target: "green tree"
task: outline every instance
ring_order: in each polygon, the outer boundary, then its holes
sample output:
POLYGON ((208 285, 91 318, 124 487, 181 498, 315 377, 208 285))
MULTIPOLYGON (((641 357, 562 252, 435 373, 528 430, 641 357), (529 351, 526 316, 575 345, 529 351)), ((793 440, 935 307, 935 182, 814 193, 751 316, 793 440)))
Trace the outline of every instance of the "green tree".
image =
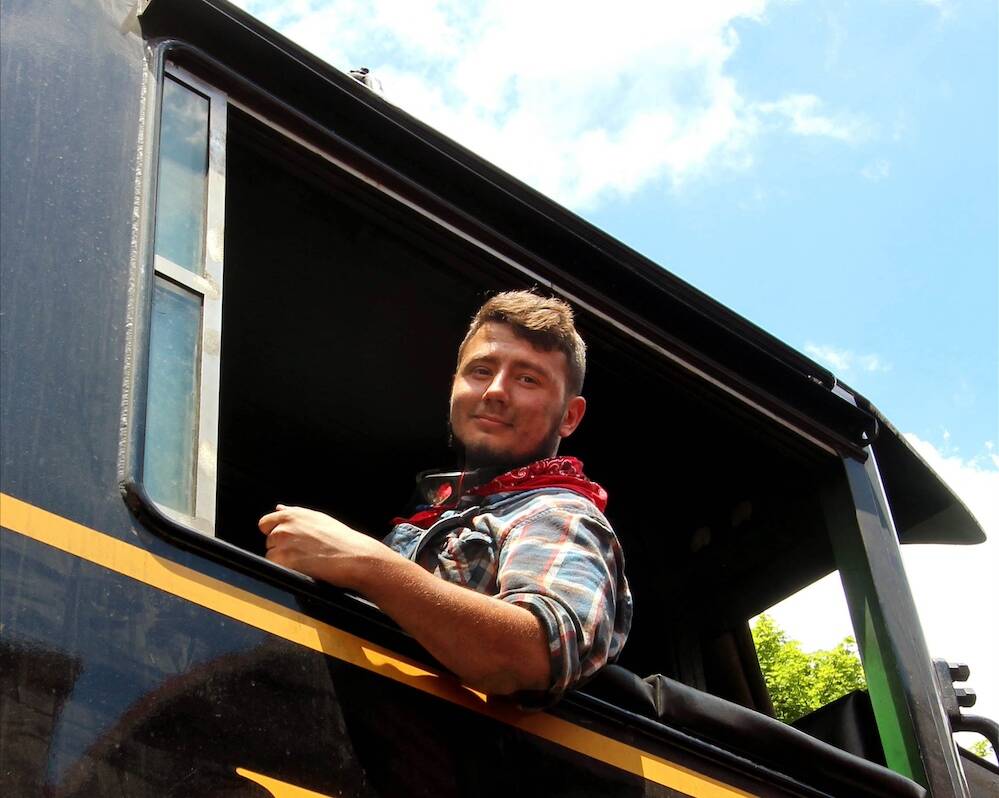
POLYGON ((866 689, 866 682, 854 639, 848 636, 832 649, 809 652, 802 651, 799 641, 788 640, 785 633, 770 616, 764 614, 759 617, 751 629, 761 667, 778 719, 789 723, 857 689, 866 689))
POLYGON ((981 738, 968 745, 964 746, 967 750, 984 759, 989 759, 992 761, 996 761, 995 753, 990 742, 984 738, 981 738))

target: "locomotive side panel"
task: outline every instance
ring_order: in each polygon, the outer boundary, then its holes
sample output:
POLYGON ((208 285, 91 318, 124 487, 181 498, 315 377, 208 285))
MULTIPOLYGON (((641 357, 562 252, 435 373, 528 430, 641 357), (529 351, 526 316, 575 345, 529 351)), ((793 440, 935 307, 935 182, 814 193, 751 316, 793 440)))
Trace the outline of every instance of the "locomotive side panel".
POLYGON ((62 3, 13 0, 3 6, 2 87, 2 228, 0 234, 4 290, 0 296, 4 345, 0 378, 0 423, 3 429, 2 490, 105 529, 125 531, 129 518, 117 496, 118 451, 130 270, 144 74, 142 39, 135 35, 134 3, 116 0, 88 3, 62 3))

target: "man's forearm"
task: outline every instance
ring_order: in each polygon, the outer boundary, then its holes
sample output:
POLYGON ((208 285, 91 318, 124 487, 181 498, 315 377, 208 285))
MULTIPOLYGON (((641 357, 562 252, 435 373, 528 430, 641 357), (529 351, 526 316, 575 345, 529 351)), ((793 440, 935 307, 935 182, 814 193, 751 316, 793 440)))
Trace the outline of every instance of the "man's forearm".
POLYGON ((528 689, 547 689, 552 677, 547 637, 537 619, 529 610, 442 580, 383 544, 325 514, 308 509, 278 505, 275 511, 260 518, 259 527, 267 537, 267 558, 284 566, 367 596, 422 644, 436 658, 469 685, 491 693, 505 694, 528 689))
POLYGON ((551 677, 548 641, 540 622, 529 610, 442 580, 387 548, 386 553, 377 563, 357 569, 350 586, 370 599, 419 641, 429 652, 470 686, 495 694, 507 694, 521 690, 543 690, 549 686, 551 677))

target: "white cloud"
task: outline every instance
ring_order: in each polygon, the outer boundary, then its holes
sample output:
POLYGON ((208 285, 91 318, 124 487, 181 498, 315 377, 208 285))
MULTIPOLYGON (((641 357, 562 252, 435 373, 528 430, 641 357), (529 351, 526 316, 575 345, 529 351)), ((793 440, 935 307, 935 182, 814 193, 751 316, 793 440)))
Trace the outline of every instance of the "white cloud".
POLYGON ((727 68, 739 45, 738 26, 763 23, 769 0, 719 0, 710 4, 640 0, 619 4, 516 0, 338 0, 277 3, 272 0, 240 0, 242 5, 341 70, 366 65, 383 84, 386 98, 552 197, 580 210, 662 181, 675 188, 714 169, 744 169, 752 164, 752 144, 761 134, 775 130, 852 142, 865 134, 866 124, 852 115, 827 111, 818 96, 798 93, 760 104, 747 100, 727 68))
POLYGON ((864 166, 861 170, 861 176, 872 182, 879 182, 889 177, 891 173, 891 163, 885 159, 878 159, 864 166))
POLYGON ((846 142, 855 142, 870 135, 870 125, 861 117, 845 113, 833 114, 823 113, 823 101, 813 94, 791 94, 773 102, 758 103, 756 107, 761 114, 783 117, 789 122, 791 132, 805 136, 818 136, 836 139, 846 142))
POLYGON ((870 372, 883 372, 891 370, 890 364, 886 363, 880 356, 873 354, 857 355, 857 364, 863 371, 870 372))
POLYGON ((846 28, 840 20, 830 9, 826 9, 825 16, 826 25, 829 31, 829 40, 825 50, 824 64, 826 71, 832 71, 838 67, 842 48, 847 36, 846 28))
POLYGON ((836 372, 843 372, 848 371, 852 363, 853 354, 846 350, 838 349, 834 347, 825 345, 818 345, 810 342, 805 345, 804 349, 806 353, 831 369, 836 372))
POLYGON ((914 0, 918 5, 922 5, 932 7, 939 13, 941 17, 949 17, 953 10, 953 0, 914 0))
POLYGON ((945 445, 944 451, 912 433, 906 433, 905 438, 965 503, 982 525, 988 535, 991 531, 999 543, 999 464, 999 456, 992 441, 986 441, 983 447, 984 452, 974 457, 965 459, 947 450, 950 434, 946 429, 943 434, 945 445))
POLYGON ((966 662, 971 666, 972 675, 969 684, 977 690, 978 700, 971 712, 999 720, 999 636, 994 616, 995 607, 999 605, 999 500, 999 458, 992 443, 987 441, 984 454, 968 459, 948 454, 913 434, 906 434, 906 439, 964 502, 982 526, 988 539, 985 543, 970 547, 933 545, 907 546, 903 548, 903 558, 931 656, 966 662))
POLYGON ((843 375, 856 371, 871 373, 886 372, 891 370, 891 364, 887 362, 880 356, 876 354, 859 354, 849 350, 826 345, 820 345, 809 342, 804 345, 804 352, 831 369, 838 374, 843 375))

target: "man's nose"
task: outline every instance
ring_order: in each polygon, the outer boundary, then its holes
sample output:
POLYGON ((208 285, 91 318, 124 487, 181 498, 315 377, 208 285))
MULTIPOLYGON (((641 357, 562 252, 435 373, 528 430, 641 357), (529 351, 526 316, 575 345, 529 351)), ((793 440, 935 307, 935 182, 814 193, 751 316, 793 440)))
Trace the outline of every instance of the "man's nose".
POLYGON ((495 401, 506 401, 508 397, 507 378, 503 372, 497 372, 487 386, 483 394, 483 399, 495 401))

